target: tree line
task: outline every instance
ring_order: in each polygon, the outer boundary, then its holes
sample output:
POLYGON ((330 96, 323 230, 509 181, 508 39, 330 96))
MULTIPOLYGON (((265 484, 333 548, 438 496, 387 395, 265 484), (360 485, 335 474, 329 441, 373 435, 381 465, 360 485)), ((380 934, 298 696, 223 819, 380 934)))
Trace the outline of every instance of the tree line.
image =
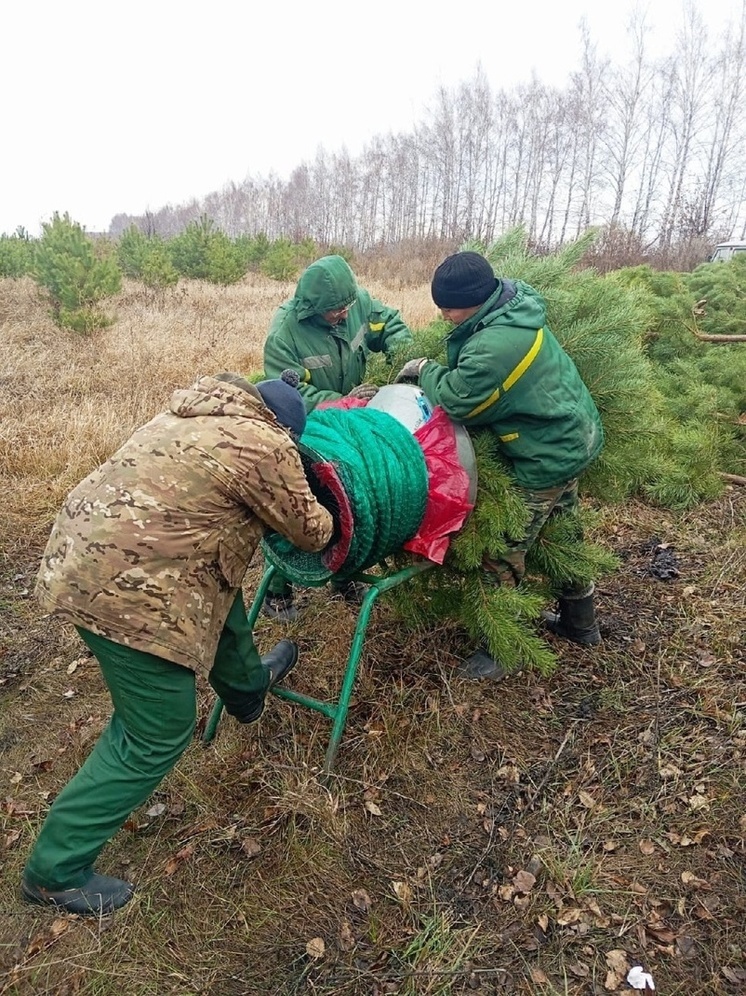
POLYGON ((467 83, 438 89, 425 118, 412 132, 376 136, 359 155, 320 149, 313 161, 301 163, 288 178, 250 176, 196 200, 139 215, 117 214, 109 231, 116 237, 135 224, 143 233, 171 237, 205 215, 230 237, 263 233, 271 240, 284 237, 365 250, 382 243, 429 239, 457 242, 473 237, 488 242, 504 231, 522 225, 537 246, 561 245, 595 225, 623 231, 631 244, 654 247, 663 253, 682 243, 746 236, 746 116, 746 3, 734 29, 713 42, 700 14, 690 7, 675 38, 673 54, 653 59, 648 52, 650 33, 641 14, 635 16, 628 27, 629 59, 618 66, 600 55, 586 27, 581 28, 581 63, 563 88, 546 85, 536 78, 509 91, 491 87, 481 66, 467 83))

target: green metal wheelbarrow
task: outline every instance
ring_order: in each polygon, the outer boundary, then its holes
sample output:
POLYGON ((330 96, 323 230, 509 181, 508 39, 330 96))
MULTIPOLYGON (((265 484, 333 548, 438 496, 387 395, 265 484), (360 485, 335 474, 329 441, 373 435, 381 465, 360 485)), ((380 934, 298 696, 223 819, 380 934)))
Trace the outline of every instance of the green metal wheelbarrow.
MULTIPOLYGON (((368 588, 360 607, 358 618, 337 701, 322 701, 279 685, 272 689, 272 693, 278 697, 321 713, 333 723, 321 776, 325 780, 332 771, 335 759, 346 725, 350 700, 357 675, 358 667, 373 606, 380 594, 409 580, 435 565, 430 561, 422 560, 390 573, 385 564, 381 565, 384 573, 375 575, 364 572, 352 574, 348 580, 364 582, 368 588)), ((272 578, 277 569, 271 564, 265 571, 247 616, 249 625, 253 630, 272 578)), ((208 743, 214 739, 223 710, 223 702, 218 698, 209 717, 203 736, 203 742, 208 743)))

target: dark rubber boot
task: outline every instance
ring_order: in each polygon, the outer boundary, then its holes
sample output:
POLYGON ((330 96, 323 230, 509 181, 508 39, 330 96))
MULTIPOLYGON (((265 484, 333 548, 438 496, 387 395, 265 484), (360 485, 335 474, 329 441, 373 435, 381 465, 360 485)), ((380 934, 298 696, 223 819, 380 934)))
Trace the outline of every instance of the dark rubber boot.
POLYGON ((98 916, 107 915, 122 907, 132 898, 134 887, 131 883, 115 878, 92 873, 87 882, 82 887, 64 890, 51 890, 31 884, 24 876, 21 882, 21 894, 26 901, 40 905, 50 905, 74 914, 86 916, 98 916))
POLYGON ((559 596, 557 612, 543 611, 542 617, 550 631, 561 637, 583 645, 597 645, 602 641, 595 615, 594 602, 594 585, 580 591, 570 589, 559 596))
POLYGON ((459 669, 459 675, 470 680, 479 680, 488 679, 494 681, 501 681, 510 674, 505 667, 497 661, 484 649, 478 649, 467 659, 459 669))
POLYGON ((299 652, 297 644, 289 640, 285 639, 279 642, 266 654, 261 657, 262 665, 270 672, 270 679, 267 691, 271 691, 273 687, 285 678, 295 665, 298 659, 299 652))
POLYGON ((285 639, 276 644, 267 654, 261 656, 261 662, 264 668, 269 671, 269 681, 265 695, 258 699, 254 710, 246 709, 241 719, 241 723, 248 723, 257 721, 264 711, 266 695, 281 681, 287 676, 297 662, 299 653, 297 644, 289 640, 285 639))
POLYGON ((292 593, 287 595, 268 593, 263 601, 262 611, 265 616, 279 621, 290 622, 294 621, 298 618, 299 610, 294 604, 292 593))
POLYGON ((361 582, 349 580, 336 584, 332 584, 332 592, 333 596, 341 597, 345 602, 351 605, 361 605, 368 590, 368 586, 361 582))

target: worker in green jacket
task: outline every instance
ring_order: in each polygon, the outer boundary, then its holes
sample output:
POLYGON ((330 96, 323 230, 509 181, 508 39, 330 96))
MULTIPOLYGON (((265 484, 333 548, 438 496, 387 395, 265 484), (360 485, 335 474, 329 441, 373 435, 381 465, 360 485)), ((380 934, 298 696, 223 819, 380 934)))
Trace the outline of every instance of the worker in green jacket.
MULTIPOLYGON (((294 296, 279 307, 272 320, 264 348, 265 378, 279 377, 283 370, 294 369, 300 377, 299 389, 309 412, 318 404, 348 398, 370 400, 378 389, 365 381, 367 356, 372 352, 383 352, 390 358, 398 348, 409 346, 412 336, 399 311, 374 298, 358 284, 355 275, 345 260, 340 255, 328 255, 313 262, 301 275, 294 296)), ((297 618, 298 611, 293 601, 292 588, 284 577, 275 574, 263 606, 264 613, 272 618, 288 621, 297 618)), ((351 582, 339 589, 351 600, 360 600, 359 587, 351 582)))
MULTIPOLYGON (((477 252, 459 252, 448 257, 436 270, 431 285, 433 300, 453 328, 447 338, 447 366, 423 357, 407 362, 396 379, 417 380, 426 395, 455 421, 474 428, 487 427, 497 436, 501 452, 530 511, 532 517, 522 540, 508 542, 508 551, 498 559, 486 559, 484 566, 495 573, 502 584, 518 585, 525 574, 525 554, 550 516, 578 508, 578 477, 600 453, 605 438, 598 410, 574 363, 546 325, 546 306, 538 292, 521 280, 497 279, 489 262, 477 252)), ((595 645, 601 640, 594 609, 593 587, 570 587, 560 592, 558 612, 544 614, 551 631, 582 644, 595 645)), ((482 650, 466 666, 477 674, 491 674, 498 665, 482 650)))

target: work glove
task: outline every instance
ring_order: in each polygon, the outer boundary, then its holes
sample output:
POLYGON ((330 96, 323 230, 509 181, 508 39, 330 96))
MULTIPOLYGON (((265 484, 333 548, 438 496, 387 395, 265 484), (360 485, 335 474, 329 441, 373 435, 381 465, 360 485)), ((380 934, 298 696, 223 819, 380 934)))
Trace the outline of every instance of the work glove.
POLYGON ((378 391, 378 387, 372 384, 364 384, 359 385, 348 392, 347 397, 361 399, 368 401, 374 397, 378 391))
POLYGON ((420 369, 427 361, 427 357, 421 357, 415 359, 409 360, 401 369, 395 379, 394 383, 399 383, 405 381, 413 381, 417 382, 419 378, 420 369))

